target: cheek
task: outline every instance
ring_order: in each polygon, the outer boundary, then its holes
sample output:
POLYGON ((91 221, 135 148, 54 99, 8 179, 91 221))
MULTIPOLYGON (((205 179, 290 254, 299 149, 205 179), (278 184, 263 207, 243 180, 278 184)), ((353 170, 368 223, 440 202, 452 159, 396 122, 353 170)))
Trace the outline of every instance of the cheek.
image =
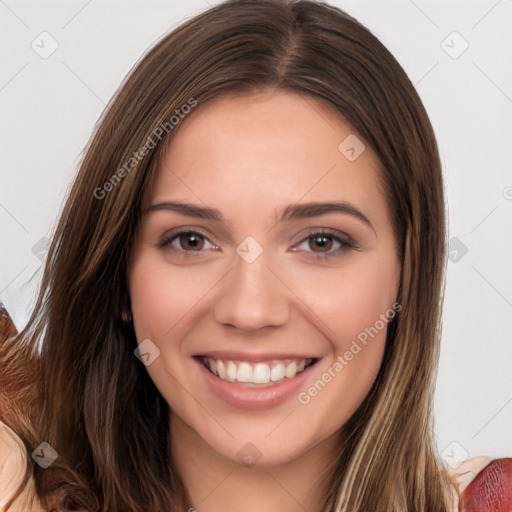
POLYGON ((129 277, 131 306, 135 333, 139 344, 147 338, 158 347, 160 354, 146 368, 154 383, 169 404, 171 403, 179 409, 183 407, 180 386, 175 382, 185 382, 186 371, 179 365, 181 345, 177 340, 187 328, 188 317, 207 290, 202 290, 208 283, 199 283, 192 270, 188 271, 173 268, 147 250, 134 260, 129 277))
POLYGON ((345 334, 337 352, 342 352, 345 363, 345 380, 360 384, 361 400, 372 385, 381 363, 385 346, 388 325, 396 313, 396 299, 399 285, 400 267, 398 262, 391 258, 382 257, 369 260, 367 266, 358 273, 353 273, 349 280, 349 295, 344 295, 341 305, 349 313, 339 317, 345 319, 344 326, 341 319, 337 327, 345 334))
POLYGON ((161 337, 163 332, 171 327, 173 319, 173 312, 177 301, 173 296, 172 288, 167 287, 165 277, 158 266, 148 263, 142 258, 135 265, 130 278, 130 295, 135 331, 139 342, 146 338, 157 341, 161 337))
POLYGON ((315 289, 315 293, 309 292, 308 300, 314 307, 314 311, 325 327, 323 331, 330 343, 331 356, 327 358, 322 369, 325 376, 325 381, 334 382, 328 386, 334 394, 343 396, 348 410, 353 410, 360 404, 373 384, 382 360, 385 344, 388 324, 396 313, 394 309, 399 283, 399 263, 382 253, 369 258, 358 258, 351 264, 316 280, 314 288, 308 283, 304 282, 304 288, 315 289))
POLYGON ((323 331, 337 352, 348 350, 352 340, 357 338, 359 334, 377 324, 378 330, 384 330, 380 315, 385 315, 395 303, 399 284, 399 264, 385 254, 376 254, 366 258, 356 258, 345 266, 327 271, 319 272, 307 277, 297 277, 301 282, 297 282, 301 294, 321 321, 316 324, 325 326, 323 331))
POLYGON ((187 316, 206 294, 209 288, 206 279, 200 279, 198 273, 192 269, 183 269, 175 268, 159 259, 148 254, 135 261, 130 276, 130 295, 136 335, 139 341, 148 338, 157 341, 163 341, 170 336, 175 328, 182 328, 187 322, 187 316))

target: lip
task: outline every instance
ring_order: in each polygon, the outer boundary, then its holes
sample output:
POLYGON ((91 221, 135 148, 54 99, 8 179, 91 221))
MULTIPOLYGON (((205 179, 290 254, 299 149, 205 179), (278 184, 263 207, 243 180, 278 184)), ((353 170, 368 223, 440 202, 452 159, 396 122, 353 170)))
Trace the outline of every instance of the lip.
MULTIPOLYGON (((224 381, 205 368, 201 361, 197 358, 193 358, 207 385, 213 394, 228 404, 239 409, 252 410, 264 410, 274 408, 285 402, 299 391, 304 385, 319 360, 317 357, 315 363, 292 379, 285 379, 278 383, 268 387, 250 387, 234 382, 224 381)), ((248 355, 243 353, 243 360, 248 361, 258 361, 253 359, 247 359, 248 355)), ((260 361, 267 361, 269 354, 265 354, 265 359, 260 359, 260 361)), ((282 355, 278 359, 283 359, 282 355)))

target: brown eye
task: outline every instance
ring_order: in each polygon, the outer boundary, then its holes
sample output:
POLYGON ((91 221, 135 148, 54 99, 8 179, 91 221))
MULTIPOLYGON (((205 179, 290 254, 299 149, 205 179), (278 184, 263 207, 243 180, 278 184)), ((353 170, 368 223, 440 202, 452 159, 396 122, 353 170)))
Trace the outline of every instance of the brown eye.
POLYGON ((309 256, 313 256, 319 259, 334 257, 341 257, 350 249, 359 250, 359 246, 350 238, 342 232, 336 231, 331 232, 327 231, 320 231, 316 232, 312 232, 307 238, 303 239, 297 247, 303 252, 307 253, 309 256))
POLYGON ((157 246, 162 249, 185 253, 193 253, 191 252, 201 253, 209 249, 218 249, 218 247, 214 244, 204 235, 195 231, 182 231, 178 232, 168 233, 159 240, 157 246))
POLYGON ((333 243, 333 235, 318 234, 318 235, 313 236, 308 239, 310 241, 309 246, 313 250, 315 245, 317 247, 321 250, 318 252, 325 252, 329 251, 332 247, 333 243))
POLYGON ((185 250, 201 250, 204 244, 204 240, 202 236, 196 233, 192 232, 187 232, 189 233, 184 233, 180 234, 177 238, 181 247, 185 250))

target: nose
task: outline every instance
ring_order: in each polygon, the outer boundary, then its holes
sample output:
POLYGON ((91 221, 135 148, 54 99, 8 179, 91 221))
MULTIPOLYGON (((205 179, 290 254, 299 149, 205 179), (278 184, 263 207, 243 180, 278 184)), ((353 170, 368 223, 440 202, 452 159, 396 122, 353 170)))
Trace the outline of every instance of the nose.
POLYGON ((214 308, 214 318, 220 323, 235 327, 240 330, 248 332, 256 331, 268 326, 278 326, 288 323, 290 311, 290 291, 280 278, 279 273, 268 266, 265 250, 254 262, 248 263, 236 254, 234 267, 222 281, 221 289, 214 308))

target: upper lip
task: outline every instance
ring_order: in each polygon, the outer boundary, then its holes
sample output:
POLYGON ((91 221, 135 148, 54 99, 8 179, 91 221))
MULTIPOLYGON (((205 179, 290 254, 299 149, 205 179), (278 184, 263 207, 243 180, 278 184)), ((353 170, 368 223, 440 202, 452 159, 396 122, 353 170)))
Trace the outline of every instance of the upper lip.
POLYGON ((296 359, 302 360, 303 359, 318 359, 318 357, 307 355, 303 355, 295 353, 272 352, 264 353, 250 353, 238 351, 210 351, 204 353, 196 354, 196 357, 207 357, 216 360, 233 360, 253 362, 262 362, 275 360, 296 359))

